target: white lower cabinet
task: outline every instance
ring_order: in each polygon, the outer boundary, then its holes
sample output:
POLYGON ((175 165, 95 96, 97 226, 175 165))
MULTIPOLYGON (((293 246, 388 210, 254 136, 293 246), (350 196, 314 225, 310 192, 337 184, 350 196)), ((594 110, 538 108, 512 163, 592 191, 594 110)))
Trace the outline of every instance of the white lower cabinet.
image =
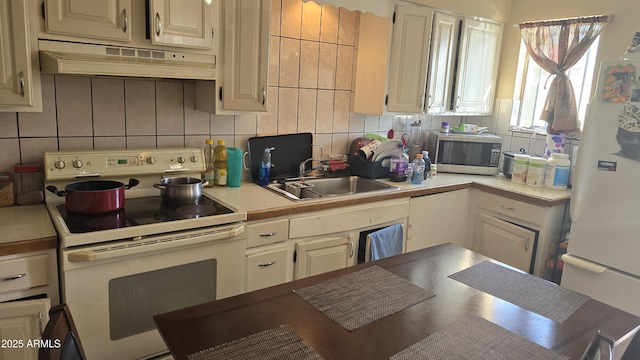
POLYGON ((280 284, 292 280, 293 269, 292 254, 291 247, 294 245, 287 243, 288 237, 289 218, 272 219, 274 220, 250 222, 246 227, 248 248, 245 253, 245 291, 252 291, 280 284))
POLYGON ((461 189, 432 195, 428 195, 411 198, 410 202, 409 223, 407 238, 407 251, 413 251, 449 242, 464 247, 467 241, 467 225, 468 202, 470 189, 461 189))
MULTIPOLYGON (((295 265, 294 278, 298 279, 354 265, 357 263, 358 245, 361 233, 399 223, 406 229, 407 219, 409 215, 409 198, 403 198, 359 205, 349 206, 307 213, 290 217, 289 238, 295 241, 295 265)), ((403 243, 405 249, 406 234, 403 243)))
POLYGON ((2 342, 0 349, 0 359, 7 360, 38 360, 38 346, 33 342, 41 339, 42 333, 49 319, 48 312, 50 308, 50 300, 46 298, 45 299, 27 300, 4 303, 0 304, 0 338, 2 342))
POLYGON ((296 242, 295 269, 295 279, 303 278, 347 267, 355 264, 354 260, 355 256, 354 241, 350 235, 339 236, 296 242))
POLYGON ((289 252, 285 244, 271 248, 262 250, 247 252, 245 255, 246 273, 245 289, 248 292, 280 284, 291 280, 288 270, 289 252))
POLYGON ((470 249, 479 253, 540 277, 551 280, 553 269, 546 266, 547 260, 555 255, 556 241, 559 237, 564 213, 565 203, 548 206, 538 205, 482 191, 478 189, 472 189, 468 226, 471 239, 470 249))
POLYGON ((474 233, 474 250, 484 255, 515 267, 523 271, 527 272, 531 271, 532 256, 537 236, 537 232, 518 226, 483 213, 477 214, 474 233))

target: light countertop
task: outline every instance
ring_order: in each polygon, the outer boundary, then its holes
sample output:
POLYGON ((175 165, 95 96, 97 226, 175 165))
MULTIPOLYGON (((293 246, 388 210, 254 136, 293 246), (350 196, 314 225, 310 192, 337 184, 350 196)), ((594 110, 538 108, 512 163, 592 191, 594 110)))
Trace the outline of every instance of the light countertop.
POLYGON ((427 179, 422 185, 416 185, 409 182, 396 183, 386 179, 377 179, 379 181, 396 186, 397 190, 375 193, 352 195, 329 199, 310 199, 299 201, 290 200, 252 183, 244 183, 238 188, 217 187, 204 189, 205 193, 209 195, 239 211, 247 212, 247 220, 257 220, 297 214, 304 212, 328 209, 337 207, 398 198, 420 196, 473 187, 499 195, 543 206, 551 206, 564 203, 569 199, 571 190, 552 190, 513 183, 502 175, 494 176, 470 175, 440 173, 434 178, 427 179))
POLYGON ((57 246, 57 235, 52 223, 48 212, 44 203, 39 205, 19 206, 4 207, 0 209, 0 255, 5 255, 54 248, 57 246))

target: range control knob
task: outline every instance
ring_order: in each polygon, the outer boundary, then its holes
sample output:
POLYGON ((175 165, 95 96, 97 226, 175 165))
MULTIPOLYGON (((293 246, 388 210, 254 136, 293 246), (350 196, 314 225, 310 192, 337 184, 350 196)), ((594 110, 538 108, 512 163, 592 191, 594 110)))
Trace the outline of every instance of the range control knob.
POLYGON ((186 161, 184 157, 185 156, 179 156, 177 159, 178 163, 182 164, 186 161))
POLYGON ((74 160, 72 163, 73 167, 78 169, 83 167, 83 162, 80 160, 74 160))
POLYGON ((146 158, 146 163, 151 165, 156 163, 156 158, 151 156, 146 158))
POLYGON ((192 155, 190 158, 190 161, 193 163, 197 163, 198 161, 198 157, 196 155, 192 155))
POLYGON ((66 165, 64 161, 60 160, 56 160, 54 164, 55 168, 60 169, 64 169, 66 165))

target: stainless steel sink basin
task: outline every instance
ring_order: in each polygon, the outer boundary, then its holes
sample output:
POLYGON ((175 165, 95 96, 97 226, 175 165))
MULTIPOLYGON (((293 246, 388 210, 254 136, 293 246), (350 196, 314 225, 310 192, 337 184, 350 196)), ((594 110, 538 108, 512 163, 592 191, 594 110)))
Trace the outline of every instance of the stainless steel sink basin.
POLYGON ((327 178, 311 179, 300 181, 289 181, 284 183, 272 184, 267 186, 268 189, 292 200, 301 200, 317 198, 338 197, 359 194, 394 190, 398 188, 375 180, 363 178, 356 176, 349 177, 327 178))

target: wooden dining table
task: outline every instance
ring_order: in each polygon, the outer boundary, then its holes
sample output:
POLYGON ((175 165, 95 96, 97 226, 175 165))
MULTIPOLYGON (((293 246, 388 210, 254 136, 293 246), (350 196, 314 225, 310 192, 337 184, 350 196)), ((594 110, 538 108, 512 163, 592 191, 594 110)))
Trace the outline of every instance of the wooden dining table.
POLYGON ((590 298, 565 320, 558 322, 456 281, 448 276, 488 260, 498 263, 470 250, 451 244, 437 246, 354 266, 203 304, 154 316, 159 331, 175 359, 187 359, 188 355, 283 325, 288 325, 324 359, 386 359, 419 341, 470 315, 480 317, 545 348, 550 349, 573 359, 579 359, 599 329, 616 339, 640 325, 640 318, 590 298), (298 296, 294 291, 375 265, 386 270, 422 288, 431 290, 436 296, 354 330, 348 331, 298 296))

